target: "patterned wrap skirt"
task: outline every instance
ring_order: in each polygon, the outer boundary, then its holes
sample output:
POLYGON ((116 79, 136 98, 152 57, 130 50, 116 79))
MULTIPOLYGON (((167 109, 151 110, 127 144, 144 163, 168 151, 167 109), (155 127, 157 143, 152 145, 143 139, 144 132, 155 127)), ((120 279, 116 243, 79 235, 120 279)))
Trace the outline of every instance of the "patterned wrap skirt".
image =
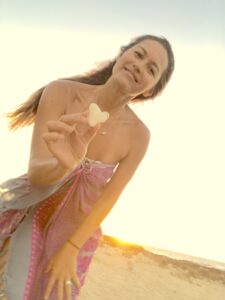
MULTIPOLYGON (((115 169, 115 165, 92 160, 85 158, 79 166, 65 178, 60 181, 56 184, 42 187, 33 186, 29 181, 27 174, 8 180, 0 185, 0 247, 10 238, 7 261, 1 276, 1 285, 0 298, 4 295, 10 300, 42 300, 48 283, 49 273, 44 273, 46 267, 53 256, 63 245, 70 236, 74 233, 99 197, 105 185, 111 178, 115 169)), ((101 238, 102 234, 100 226, 85 243, 79 252, 77 259, 77 268, 75 271, 80 279, 81 285, 84 285, 85 279, 93 256, 101 238)), ((72 299, 76 300, 79 292, 75 286, 72 286, 72 299)), ((53 300, 57 299, 57 291, 55 286, 50 296, 49 300, 53 300)))

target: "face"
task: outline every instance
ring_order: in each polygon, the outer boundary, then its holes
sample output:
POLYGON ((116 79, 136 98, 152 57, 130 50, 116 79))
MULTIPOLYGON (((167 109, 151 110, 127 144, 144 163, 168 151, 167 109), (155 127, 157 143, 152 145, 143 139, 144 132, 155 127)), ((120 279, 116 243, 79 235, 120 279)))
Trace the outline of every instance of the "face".
POLYGON ((168 56, 166 51, 162 45, 158 42, 150 39, 146 39, 126 51, 120 56, 118 58, 115 65, 114 65, 112 77, 119 82, 120 86, 128 93, 133 97, 142 94, 146 97, 149 97, 149 92, 155 85, 160 79, 162 74, 168 65, 168 56))

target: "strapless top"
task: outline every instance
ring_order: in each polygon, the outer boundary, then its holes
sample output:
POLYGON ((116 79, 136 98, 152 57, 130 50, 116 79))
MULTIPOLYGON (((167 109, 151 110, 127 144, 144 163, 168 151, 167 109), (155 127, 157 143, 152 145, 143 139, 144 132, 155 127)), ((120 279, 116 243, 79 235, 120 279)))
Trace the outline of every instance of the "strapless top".
POLYGON ((81 163, 82 164, 103 164, 103 165, 115 167, 117 164, 108 163, 102 162, 104 161, 94 160, 87 157, 85 157, 81 163))
POLYGON ((47 186, 34 186, 29 182, 28 175, 24 174, 15 178, 12 178, 0 184, 0 212, 8 211, 6 210, 11 209, 21 209, 26 208, 39 202, 53 193, 60 188, 63 184, 69 180, 73 180, 77 174, 81 174, 82 172, 82 177, 95 177, 98 182, 97 177, 103 180, 108 180, 112 175, 115 168, 117 164, 106 163, 101 161, 95 160, 85 157, 75 169, 68 175, 60 181, 54 184, 47 186))

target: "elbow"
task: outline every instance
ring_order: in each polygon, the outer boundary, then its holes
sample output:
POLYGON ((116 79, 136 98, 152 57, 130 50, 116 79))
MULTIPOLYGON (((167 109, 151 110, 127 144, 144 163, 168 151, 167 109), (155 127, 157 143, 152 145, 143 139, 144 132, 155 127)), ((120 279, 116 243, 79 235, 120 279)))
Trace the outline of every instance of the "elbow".
POLYGON ((47 172, 43 173, 40 168, 31 165, 30 163, 27 174, 29 182, 34 186, 47 186, 53 184, 48 179, 47 172))
POLYGON ((30 182, 33 186, 46 186, 51 184, 49 176, 49 167, 50 161, 48 160, 49 161, 38 159, 32 159, 34 160, 30 160, 28 168, 28 173, 27 171, 28 178, 30 182), (48 169, 46 169, 46 165, 48 165, 48 169))
POLYGON ((29 182, 34 186, 37 186, 42 185, 40 168, 38 170, 37 165, 37 161, 33 159, 34 160, 30 160, 28 167, 27 174, 29 182))
POLYGON ((61 180, 70 173, 67 169, 63 168, 59 165, 58 164, 55 158, 49 158, 51 159, 39 160, 32 160, 29 165, 28 170, 28 177, 31 183, 32 184, 36 186, 46 186, 54 184, 61 180))
POLYGON ((41 176, 35 172, 31 170, 28 170, 28 179, 30 183, 34 186, 45 186, 49 185, 45 180, 44 181, 42 177, 44 176, 41 176))
POLYGON ((49 171, 42 172, 40 169, 33 168, 29 168, 28 171, 28 179, 33 186, 38 186, 42 187, 51 185, 55 184, 61 180, 62 180, 63 177, 67 175, 67 174, 63 176, 52 176, 49 171))
POLYGON ((32 186, 41 187, 42 186, 46 186, 46 184, 42 184, 44 183, 40 181, 35 178, 31 177, 28 176, 29 182, 30 182, 32 186))

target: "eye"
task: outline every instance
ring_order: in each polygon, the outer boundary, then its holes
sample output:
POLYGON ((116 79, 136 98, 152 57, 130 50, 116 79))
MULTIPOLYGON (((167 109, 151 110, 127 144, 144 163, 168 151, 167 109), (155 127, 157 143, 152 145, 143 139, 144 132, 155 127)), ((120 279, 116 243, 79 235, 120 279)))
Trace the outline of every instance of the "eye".
POLYGON ((134 51, 135 55, 139 58, 142 58, 143 57, 141 53, 137 51, 134 51))
POLYGON ((154 76, 155 76, 155 72, 154 68, 150 67, 149 68, 149 72, 154 76))

